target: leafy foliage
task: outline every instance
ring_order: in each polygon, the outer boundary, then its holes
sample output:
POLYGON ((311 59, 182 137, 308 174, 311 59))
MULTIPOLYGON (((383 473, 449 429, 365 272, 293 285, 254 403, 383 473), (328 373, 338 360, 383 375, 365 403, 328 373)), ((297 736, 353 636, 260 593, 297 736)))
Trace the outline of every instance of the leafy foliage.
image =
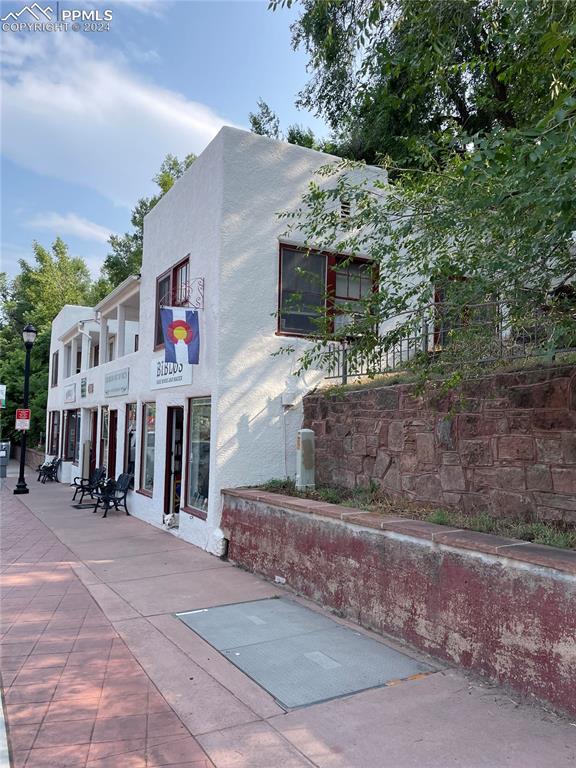
MULTIPOLYGON (((332 183, 333 166, 325 169, 326 181, 312 184, 300 211, 288 217, 315 246, 342 253, 368 255, 379 268, 379 290, 363 299, 361 309, 350 307, 354 323, 331 332, 329 303, 318 324, 318 338, 300 360, 304 368, 326 360, 328 342, 348 339, 351 357, 375 359, 405 338, 420 333, 423 318, 429 317, 434 289, 442 289, 451 314, 451 340, 441 359, 457 364, 463 351, 485 340, 481 333, 474 339, 474 324, 470 319, 471 306, 496 299, 508 307, 510 327, 527 328, 538 319, 548 334, 546 342, 554 348, 576 346, 576 305, 572 283, 575 275, 576 187, 576 99, 568 96, 549 118, 528 129, 510 129, 479 138, 464 155, 455 155, 443 170, 423 172, 397 171, 397 182, 392 186, 379 175, 354 183, 349 163, 335 167, 340 174, 332 183), (353 213, 343 221, 335 203, 344 196, 352 202, 353 213), (453 318, 464 318, 460 330, 453 318)), ((427 370, 429 359, 426 354, 414 360, 427 370)))
POLYGON ((256 134, 266 136, 273 139, 280 139, 280 125, 278 117, 263 99, 258 99, 257 106, 257 111, 253 113, 249 112, 249 120, 252 132, 256 134))
MULTIPOLYGON (((496 301, 505 306, 512 340, 536 339, 553 350, 576 345, 575 289, 576 175, 576 70, 575 63, 576 5, 568 0, 429 0, 345 0, 316 3, 303 0, 303 14, 293 29, 295 43, 307 46, 314 75, 300 101, 322 113, 338 133, 348 156, 381 161, 395 184, 391 185, 375 169, 363 183, 354 183, 353 162, 326 170, 320 182, 312 184, 300 211, 291 217, 293 225, 304 230, 308 242, 331 251, 369 256, 378 267, 380 289, 350 308, 354 323, 332 332, 330 300, 319 321, 317 339, 301 360, 303 369, 327 360, 328 342, 342 340, 349 344, 349 359, 378 361, 383 353, 398 347, 406 337, 418 338, 425 320, 436 330, 439 317, 429 309, 436 292, 443 295, 443 317, 448 329, 442 344, 440 368, 458 367, 465 353, 477 363, 492 356, 489 316, 478 319, 478 305, 496 301), (352 214, 343 221, 337 202, 345 198, 352 202, 352 214)), ((409 350, 413 364, 427 376, 439 358, 429 356, 430 346, 419 342, 409 350)))
MULTIPOLYGON (((464 148, 463 136, 503 129, 522 128, 535 122, 550 108, 550 99, 569 96, 574 67, 574 42, 576 31, 576 4, 568 0, 374 0, 301 0, 302 14, 293 27, 293 45, 305 48, 313 76, 298 98, 300 105, 324 117, 339 139, 341 155, 373 162, 384 155, 404 167, 430 168, 464 148)), ((270 8, 293 4, 291 0, 272 0, 270 8)))
POLYGON ((32 323, 39 333, 31 354, 30 403, 32 418, 30 434, 31 442, 37 441, 45 428, 45 411, 47 398, 51 324, 54 317, 66 304, 94 304, 104 295, 102 283, 93 283, 85 263, 81 258, 71 256, 65 243, 58 237, 49 251, 37 242, 33 244, 34 262, 20 261, 21 273, 10 283, 3 272, 0 287, 2 302, 2 314, 0 318, 0 382, 7 385, 7 409, 0 412, 0 428, 3 439, 14 439, 16 434, 13 429, 15 409, 21 405, 23 389, 23 376, 25 352, 21 334, 25 324, 32 323))

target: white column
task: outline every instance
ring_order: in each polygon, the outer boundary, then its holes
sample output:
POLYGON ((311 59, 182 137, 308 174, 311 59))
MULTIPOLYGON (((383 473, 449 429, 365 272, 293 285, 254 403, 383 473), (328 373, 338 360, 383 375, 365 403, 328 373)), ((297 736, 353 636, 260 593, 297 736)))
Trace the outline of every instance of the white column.
POLYGON ((90 337, 86 333, 82 333, 82 345, 81 366, 81 370, 84 371, 88 370, 90 366, 90 350, 91 346, 90 341, 90 337))
POLYGON ((124 356, 125 352, 125 319, 126 314, 124 305, 120 304, 117 308, 117 325, 116 354, 117 358, 124 356))
POLYGON ((102 364, 108 361, 108 325, 107 318, 102 315, 100 319, 100 331, 99 354, 99 363, 102 364))

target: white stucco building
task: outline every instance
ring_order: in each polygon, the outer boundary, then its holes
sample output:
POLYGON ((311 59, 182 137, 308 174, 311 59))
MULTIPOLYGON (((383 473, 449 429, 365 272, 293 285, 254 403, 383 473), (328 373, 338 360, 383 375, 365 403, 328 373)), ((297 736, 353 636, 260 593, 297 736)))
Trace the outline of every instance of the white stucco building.
POLYGON ((223 545, 220 529, 220 489, 294 475, 296 431, 301 427, 303 394, 324 379, 321 372, 295 377, 297 354, 272 356, 288 342, 300 350, 312 326, 312 312, 288 304, 302 294, 307 307, 324 300, 325 289, 338 300, 352 300, 371 288, 371 273, 360 260, 341 270, 336 256, 319 252, 303 262, 298 239, 282 237, 287 225, 276 214, 296 208, 319 167, 331 160, 326 154, 225 127, 145 219, 142 275, 129 278, 95 307, 65 306, 53 322, 46 453, 63 457, 62 481, 88 475, 90 467, 106 465, 110 477, 129 470, 136 478, 128 502, 131 514, 160 527, 168 516, 181 537, 219 555, 223 545), (160 305, 198 306, 201 339, 199 365, 166 366, 157 312, 160 305), (318 284, 301 273, 301 264, 318 277, 318 284))

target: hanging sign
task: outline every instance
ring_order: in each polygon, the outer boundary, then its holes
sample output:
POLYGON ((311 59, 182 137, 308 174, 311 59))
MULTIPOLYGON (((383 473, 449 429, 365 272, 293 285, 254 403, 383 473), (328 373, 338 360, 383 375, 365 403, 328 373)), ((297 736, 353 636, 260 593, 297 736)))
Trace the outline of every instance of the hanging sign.
POLYGON ((2 409, 6 408, 6 385, 0 385, 0 409, 2 409))
POLYGON ((15 430, 25 431, 30 429, 30 423, 31 413, 30 409, 17 409, 16 412, 15 430))
POLYGON ((200 345, 198 311, 181 307, 166 307, 160 309, 165 351, 165 362, 191 364, 198 364, 200 345))
POLYGON ((161 359, 151 361, 150 370, 150 389, 158 389, 192 384, 192 367, 184 363, 168 363, 161 359))

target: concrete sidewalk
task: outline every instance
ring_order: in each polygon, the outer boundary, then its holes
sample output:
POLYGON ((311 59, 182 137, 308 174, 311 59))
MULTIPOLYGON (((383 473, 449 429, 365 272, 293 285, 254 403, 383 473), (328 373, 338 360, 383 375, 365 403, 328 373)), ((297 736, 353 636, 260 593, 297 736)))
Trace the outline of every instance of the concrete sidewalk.
POLYGON ((87 510, 72 509, 70 488, 57 484, 38 485, 30 475, 30 495, 19 497, 4 493, 2 509, 2 670, 7 706, 9 735, 16 766, 65 766, 135 768, 151 766, 238 768, 409 768, 476 768, 572 766, 576 758, 576 726, 538 707, 520 705, 502 690, 475 682, 452 668, 421 678, 286 712, 262 689, 173 616, 176 612, 285 594, 282 589, 242 571, 136 519, 113 513, 105 520, 87 510))

